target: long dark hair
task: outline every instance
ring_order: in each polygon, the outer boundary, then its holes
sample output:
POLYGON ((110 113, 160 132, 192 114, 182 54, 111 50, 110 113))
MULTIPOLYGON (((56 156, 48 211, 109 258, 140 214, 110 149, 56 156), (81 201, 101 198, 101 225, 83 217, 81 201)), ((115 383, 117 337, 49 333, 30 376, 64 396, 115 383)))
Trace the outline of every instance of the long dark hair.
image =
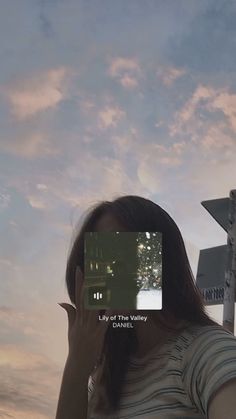
MULTIPOLYGON (((195 284, 194 277, 190 266, 181 232, 176 224, 166 211, 152 201, 138 196, 131 195, 119 197, 112 201, 103 201, 90 208, 74 240, 68 259, 66 271, 66 281, 68 293, 71 301, 75 304, 75 276, 76 266, 79 266, 84 273, 84 232, 89 231, 94 231, 95 225, 102 215, 108 213, 113 215, 127 231, 158 232, 162 232, 162 271, 163 307, 162 311, 154 310, 147 311, 157 325, 165 330, 175 330, 175 324, 182 320, 192 324, 205 325, 218 325, 206 314, 202 297, 200 292, 195 284)), ((134 352, 138 342, 135 334, 132 330, 118 329, 113 330, 108 328, 105 338, 102 358, 98 362, 103 365, 103 371, 101 379, 106 391, 106 403, 109 409, 114 410, 119 406, 120 396, 126 373, 130 354, 134 352), (119 358, 119 366, 117 360, 119 358)))

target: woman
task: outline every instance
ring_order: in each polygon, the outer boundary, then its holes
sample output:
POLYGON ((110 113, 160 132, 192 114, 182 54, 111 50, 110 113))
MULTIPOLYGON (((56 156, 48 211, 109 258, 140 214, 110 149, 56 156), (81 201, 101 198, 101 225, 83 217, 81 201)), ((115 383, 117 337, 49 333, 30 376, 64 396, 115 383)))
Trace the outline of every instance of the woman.
MULTIPOLYGON (((67 311, 69 326, 68 330, 69 352, 64 371, 57 410, 56 419, 126 419, 130 418, 151 419, 183 418, 194 419, 235 419, 236 403, 236 338, 206 315, 200 293, 196 287, 181 234, 177 226, 170 216, 159 206, 149 200, 136 196, 123 196, 111 202, 103 202, 90 210, 75 240, 68 259, 66 274, 66 282, 70 299, 74 306, 62 302, 61 306, 67 311), (83 303, 84 289, 83 285, 84 257, 83 245, 85 231, 119 231, 162 232, 162 272, 163 310, 127 311, 123 314, 139 314, 147 316, 147 321, 133 321, 134 328, 120 329, 112 327, 112 322, 99 321, 99 312, 85 310, 83 303)), ((106 316, 114 315, 114 310, 107 310, 106 316)))

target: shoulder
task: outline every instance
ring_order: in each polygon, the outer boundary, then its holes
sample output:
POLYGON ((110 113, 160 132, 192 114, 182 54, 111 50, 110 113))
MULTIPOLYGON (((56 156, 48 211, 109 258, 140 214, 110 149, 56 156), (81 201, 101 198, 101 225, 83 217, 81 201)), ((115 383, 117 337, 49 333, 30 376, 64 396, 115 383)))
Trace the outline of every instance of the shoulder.
POLYGON ((199 343, 205 341, 212 341, 226 339, 226 341, 236 342, 236 337, 232 334, 219 325, 201 325, 189 324, 181 330, 176 338, 176 343, 180 346, 185 350, 192 348, 194 346, 198 346, 199 343))
POLYGON ((182 382, 193 404, 197 406, 202 413, 206 414, 210 399, 221 387, 231 380, 236 378, 236 338, 222 327, 215 325, 211 326, 196 326, 185 330, 179 338, 182 343, 182 362, 181 366, 182 374, 182 382))
POLYGON ((182 359, 183 377, 184 375, 193 371, 197 365, 204 365, 210 368, 218 359, 222 365, 228 362, 229 363, 231 358, 236 361, 236 338, 229 332, 219 325, 213 325, 211 326, 192 326, 185 329, 180 335, 177 342, 182 352, 182 359))
POLYGON ((221 350, 225 350, 229 349, 236 350, 236 337, 219 325, 211 325, 209 326, 192 326, 188 328, 183 332, 179 338, 185 350, 185 356, 190 357, 194 356, 197 352, 199 356, 203 356, 210 353, 214 353, 214 351, 220 352, 221 350))

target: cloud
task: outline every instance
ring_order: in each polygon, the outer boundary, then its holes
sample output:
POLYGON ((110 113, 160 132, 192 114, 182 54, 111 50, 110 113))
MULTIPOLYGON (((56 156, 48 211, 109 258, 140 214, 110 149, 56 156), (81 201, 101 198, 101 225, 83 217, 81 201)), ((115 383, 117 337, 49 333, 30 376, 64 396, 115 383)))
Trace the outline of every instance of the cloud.
MULTIPOLYGON (((28 345, 34 342, 38 345, 40 341, 45 338, 45 333, 42 332, 43 320, 43 315, 42 318, 42 323, 40 325, 39 316, 31 311, 31 314, 28 309, 22 310, 2 305, 0 308, 0 318, 1 332, 2 342, 12 341, 12 336, 15 336, 15 343, 19 343, 23 344, 27 341, 28 345)), ((1 356, 1 347, 0 349, 0 366, 4 359, 2 354, 1 356)), ((1 265, 4 261, 0 260, 1 265)), ((20 355, 19 350, 16 354, 20 355)), ((12 265, 10 261, 8 266, 12 265)), ((16 272, 14 276, 17 276, 16 272)), ((23 362, 23 358, 20 360, 23 362)))
POLYGON ((165 86, 170 87, 174 82, 176 80, 186 74, 186 70, 181 68, 167 67, 160 67, 158 71, 157 70, 157 75, 161 80, 165 86))
POLYGON ((55 413, 57 399, 58 395, 60 376, 59 368, 47 357, 40 354, 27 351, 13 345, 0 345, 0 372, 1 376, 0 397, 0 404, 6 418, 9 417, 30 419, 34 418, 41 419, 50 419, 55 413))
POLYGON ((3 267, 10 268, 14 269, 14 265, 12 263, 10 259, 6 258, 0 258, 0 266, 3 267))
POLYGON ((151 162, 152 166, 152 169, 150 166, 150 159, 144 158, 139 164, 137 172, 138 178, 141 184, 146 188, 152 193, 156 193, 160 192, 161 188, 161 184, 160 173, 158 177, 158 172, 155 167, 155 171, 152 171, 154 165, 153 161, 151 162))
POLYGON ((99 127, 101 129, 106 129, 112 127, 116 127, 121 119, 125 117, 125 112, 121 109, 118 107, 112 107, 106 106, 105 108, 98 113, 99 127))
POLYGON ((134 155, 135 140, 129 132, 124 136, 109 135, 110 145, 109 154, 116 157, 108 157, 106 140, 102 142, 103 133, 96 138, 96 144, 99 144, 99 150, 95 150, 93 144, 86 148, 76 148, 70 160, 55 170, 54 167, 38 173, 23 172, 19 178, 17 174, 11 179, 10 184, 12 192, 12 200, 11 213, 14 207, 18 207, 18 216, 9 215, 8 222, 15 221, 19 226, 9 228, 9 224, 5 220, 6 229, 10 242, 4 242, 4 257, 16 252, 17 259, 13 261, 18 263, 23 251, 22 245, 19 248, 19 239, 23 240, 26 246, 31 246, 28 241, 37 237, 53 231, 58 234, 59 224, 63 225, 59 232, 69 230, 65 225, 70 222, 69 218, 73 208, 84 209, 89 203, 97 200, 102 196, 109 197, 109 195, 122 193, 126 191, 130 193, 135 189, 140 190, 141 186, 135 176, 135 171, 132 175, 132 167, 125 164, 127 153, 134 155), (22 239, 22 231, 27 231, 22 239), (50 221, 49 231, 46 223, 50 221), (35 219, 36 225, 31 223, 35 219), (43 225, 47 229, 41 230, 43 225))
POLYGON ((1 209, 5 209, 9 206, 10 202, 10 194, 7 193, 3 191, 0 191, 0 212, 1 210, 1 209))
POLYGON ((3 419, 14 419, 14 415, 13 417, 12 414, 10 414, 5 411, 1 409, 0 412, 0 417, 3 419))
POLYGON ((44 191, 48 189, 47 185, 43 184, 37 184, 36 186, 38 190, 40 190, 44 191))
POLYGON ((136 87, 137 87, 141 73, 141 70, 139 64, 137 60, 133 58, 129 58, 117 57, 111 61, 108 72, 108 73, 112 79, 113 78, 119 82, 124 88, 128 89, 132 89, 136 87))
POLYGON ((192 96, 175 116, 175 122, 171 125, 170 134, 173 136, 179 135, 188 137, 190 154, 188 160, 192 162, 188 170, 188 183, 196 190, 202 191, 206 196, 209 194, 219 197, 229 194, 229 190, 234 187, 232 178, 236 176, 235 166, 236 146, 235 136, 236 128, 236 95, 229 93, 227 89, 214 89, 211 87, 201 85, 197 87, 192 96))
POLYGON ((225 90, 225 91, 221 92, 213 98, 212 102, 209 105, 209 109, 217 110, 218 109, 222 111, 231 126, 232 130, 236 133, 236 94, 231 94, 225 90))
POLYGON ((48 200, 48 196, 50 192, 48 186, 44 184, 39 184, 41 183, 37 184, 36 185, 36 190, 28 193, 27 196, 28 201, 32 208, 41 209, 43 210, 48 209, 46 210, 50 209, 50 205, 48 200))
POLYGON ((50 144, 50 140, 48 136, 40 132, 32 132, 25 135, 19 133, 17 137, 8 139, 2 139, 0 148, 3 152, 11 154, 16 156, 25 158, 30 159, 45 156, 53 155, 57 155, 59 151, 53 144, 50 144))
MULTIPOLYGON (((98 196, 102 193, 105 193, 108 197, 110 193, 122 191, 123 188, 129 184, 131 188, 131 183, 128 177, 123 163, 119 160, 114 158, 110 158, 105 156, 101 159, 97 159, 96 156, 89 155, 89 153, 84 153, 78 161, 78 163, 75 162, 74 165, 69 168, 67 173, 70 180, 77 181, 78 178, 80 178, 83 184, 82 195, 94 195, 98 196), (86 190, 85 183, 92 185, 88 193, 86 190), (78 172, 78 167, 80 168, 80 172, 85 174, 82 179, 78 172), (87 169, 89 166, 89 172, 87 169)), ((77 202, 81 200, 77 193, 77 202)))
POLYGON ((47 203, 45 198, 42 196, 32 195, 30 194, 27 196, 28 200, 28 201, 32 208, 40 209, 44 210, 45 209, 49 209, 49 207, 48 203, 47 203))
POLYGON ((136 78, 131 76, 127 74, 126 74, 122 77, 121 77, 120 81, 121 85, 125 88, 130 89, 137 87, 138 83, 137 79, 136 78))
POLYGON ((170 127, 170 135, 174 136, 188 139, 189 145, 189 152, 188 161, 191 162, 186 173, 188 183, 196 192, 206 196, 210 195, 217 197, 228 196, 230 189, 234 188, 233 179, 236 175, 235 166, 236 144, 235 138, 236 120, 236 95, 232 94, 225 88, 214 89, 210 86, 199 85, 184 105, 175 115, 175 121, 170 127))
POLYGON ((206 151, 210 151, 211 153, 213 149, 216 152, 220 151, 222 153, 227 153, 231 154, 234 149, 235 149, 236 145, 235 141, 230 135, 226 134, 227 130, 227 125, 221 122, 210 125, 206 130, 206 133, 202 136, 201 140, 201 144, 205 150, 206 151))
POLYGON ((65 79, 67 73, 66 68, 62 67, 50 70, 40 74, 35 75, 32 77, 21 81, 12 86, 5 89, 5 93, 12 107, 12 111, 17 118, 21 120, 31 117, 42 111, 53 108, 63 100, 65 79))
POLYGON ((178 168, 182 163, 184 150, 185 152, 186 144, 183 142, 177 142, 168 147, 162 145, 156 144, 149 144, 148 151, 146 147, 146 154, 142 150, 142 146, 139 150, 140 157, 138 160, 138 167, 137 172, 138 178, 142 185, 146 187, 150 192, 155 193, 162 190, 163 179, 163 175, 164 171, 169 171, 173 168, 178 168))
MULTIPOLYGON (((192 125, 192 121, 195 117, 195 114, 199 106, 203 107, 208 106, 209 100, 212 100, 217 95, 217 91, 212 88, 207 86, 199 85, 195 90, 192 96, 179 111, 176 112, 175 117, 175 122, 170 125, 170 135, 173 136, 177 134, 181 133, 187 128, 189 123, 191 130, 192 125)), ((197 124, 194 124, 194 128, 195 126, 197 124)))
MULTIPOLYGON (((109 199, 113 196, 127 193, 131 193, 135 190, 140 193, 144 193, 144 189, 132 171, 132 167, 125 165, 123 157, 130 151, 133 156, 133 151, 129 149, 125 149, 127 138, 117 144, 115 147, 113 139, 112 144, 116 153, 119 151, 119 157, 117 153, 115 158, 111 157, 107 157, 104 150, 104 155, 99 155, 92 153, 90 149, 81 153, 57 178, 52 178, 49 186, 51 196, 56 197, 57 202, 62 206, 62 203, 77 212, 84 211, 88 206, 93 204, 102 199, 109 199)), ((77 215, 73 215, 73 219, 77 219, 77 215)))
POLYGON ((128 152, 133 151, 134 151, 135 143, 134 138, 136 134, 130 130, 130 132, 128 132, 124 135, 113 135, 111 138, 112 143, 114 151, 115 151, 116 157, 122 159, 128 152))
MULTIPOLYGON (((235 183, 234 179, 236 178, 235 162, 236 148, 229 148, 227 153, 223 153, 220 151, 219 155, 213 154, 209 151, 208 158, 203 159, 197 163, 193 163, 191 170, 189 172, 189 177, 188 182, 192 187, 201 191, 202 195, 207 197, 211 196, 213 200, 213 198, 221 198, 229 195, 229 191, 235 188, 235 183)), ((224 149, 222 146, 222 150, 224 149)))
MULTIPOLYGON (((61 170, 57 170, 57 174, 48 172, 39 178, 32 176, 31 182, 26 189, 24 181, 16 186, 26 198, 32 209, 43 209, 51 212, 56 210, 62 206, 70 211, 75 208, 82 210, 91 203, 103 198, 109 198, 114 194, 132 193, 134 190, 142 195, 158 189, 159 181, 159 175, 162 183, 163 172, 176 170, 181 166, 186 146, 185 142, 177 141, 169 146, 140 142, 139 133, 135 128, 129 128, 125 134, 121 135, 115 133, 109 137, 110 145, 109 154, 116 157, 108 157, 106 142, 101 142, 98 155, 90 144, 87 150, 80 149, 80 153, 74 153, 73 159, 61 170)), ((60 223, 55 219, 51 219, 52 225, 60 223)))
MULTIPOLYGON (((22 369, 26 368, 30 369, 33 368, 37 368, 45 363, 46 356, 41 355, 32 353, 16 347, 17 346, 7 344, 0 346, 0 367, 4 366, 2 365, 13 366, 17 369, 22 369)), ((1 308, 1 314, 3 311, 1 308)))
POLYGON ((112 77, 116 77, 120 75, 123 71, 140 71, 139 65, 135 59, 118 57, 112 60, 112 61, 109 68, 109 73, 111 76, 112 77))
POLYGON ((89 112, 95 108, 95 102, 92 100, 88 98, 86 99, 82 99, 79 104, 80 108, 84 114, 89 114, 91 113, 89 112))
POLYGON ((174 122, 170 124, 169 129, 170 136, 183 135, 188 135, 190 140, 201 146, 204 154, 207 149, 216 150, 225 148, 225 153, 231 147, 236 145, 234 137, 236 130, 236 95, 231 93, 225 88, 217 89, 207 86, 199 85, 195 90, 191 97, 175 115, 174 122))
MULTIPOLYGON (((0 248, 1 258, 7 260, 11 260, 13 265, 18 266, 21 262, 28 264, 31 257, 35 258, 38 251, 39 251, 40 241, 43 240, 45 245, 45 241, 48 240, 48 230, 45 225, 42 213, 38 210, 32 208, 26 198, 22 193, 16 191, 16 190, 12 188, 8 190, 11 197, 9 207, 4 212, 0 219, 0 226, 1 234, 5 236, 5 240, 1 242, 0 248)), ((22 292, 18 282, 17 291, 22 292)), ((28 187, 25 184, 21 187, 28 187)), ((22 184, 22 179, 18 182, 22 184)))

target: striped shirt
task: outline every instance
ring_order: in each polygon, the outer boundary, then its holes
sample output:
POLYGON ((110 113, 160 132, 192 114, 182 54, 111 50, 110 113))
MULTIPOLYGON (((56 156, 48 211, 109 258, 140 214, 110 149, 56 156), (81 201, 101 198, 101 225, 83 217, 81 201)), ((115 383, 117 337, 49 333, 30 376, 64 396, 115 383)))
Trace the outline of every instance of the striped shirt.
POLYGON ((236 379, 236 338, 231 334, 220 327, 221 326, 192 326, 187 328, 176 337, 169 338, 160 348, 153 351, 141 359, 130 358, 129 365, 121 397, 120 408, 116 413, 107 415, 101 412, 96 413, 96 393, 93 389, 94 379, 90 376, 88 387, 89 408, 88 419, 183 419, 208 419, 207 411, 210 398, 222 385, 231 379, 236 379))

